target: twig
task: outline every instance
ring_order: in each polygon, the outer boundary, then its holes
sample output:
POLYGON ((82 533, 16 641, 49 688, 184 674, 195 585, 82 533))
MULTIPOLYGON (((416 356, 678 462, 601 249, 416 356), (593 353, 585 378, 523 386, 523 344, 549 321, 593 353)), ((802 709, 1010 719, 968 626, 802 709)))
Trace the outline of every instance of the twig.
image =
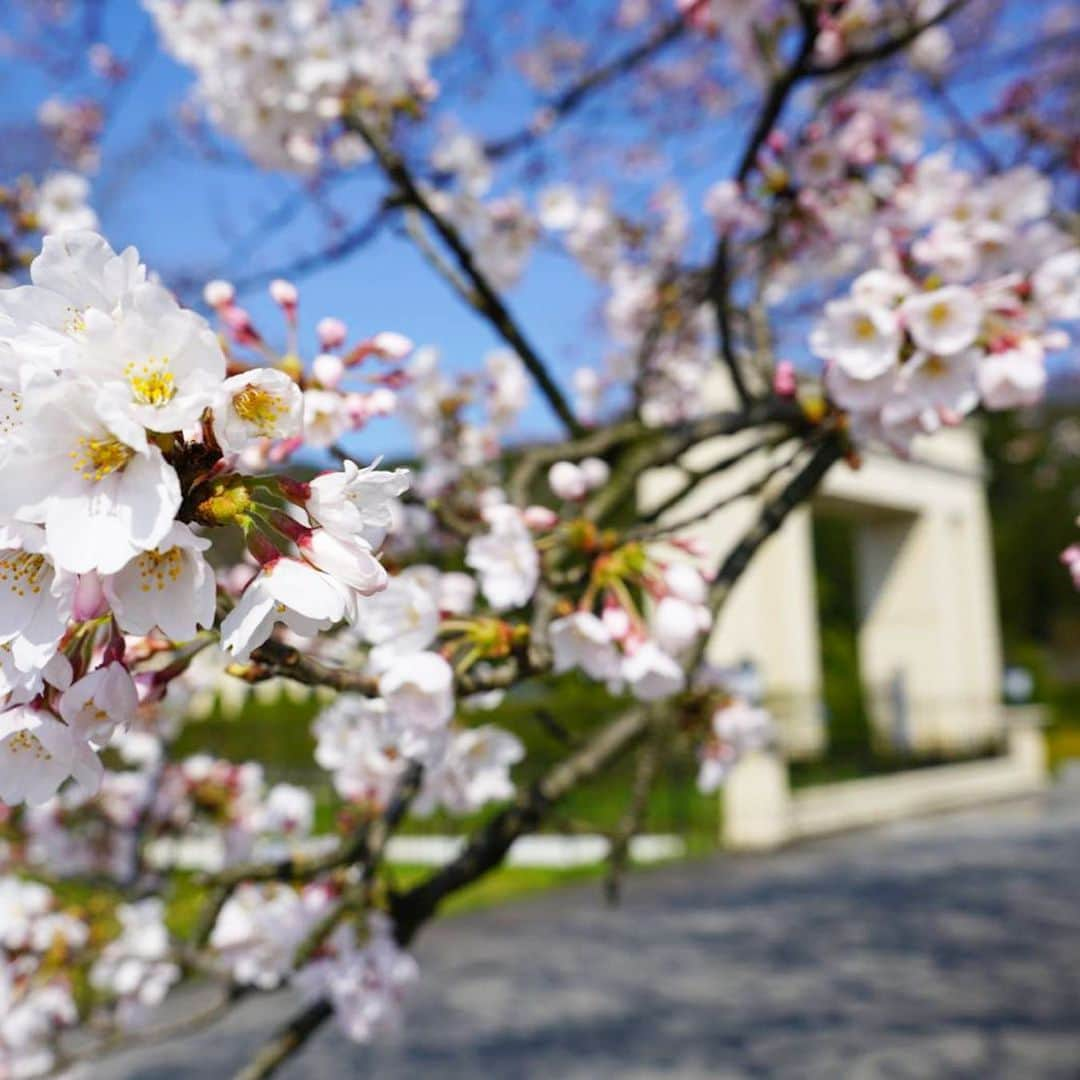
POLYGON ((654 523, 687 496, 699 482, 733 467, 748 458, 764 450, 774 449, 788 439, 787 432, 776 438, 753 442, 713 464, 702 468, 692 468, 681 463, 677 466, 682 472, 685 478, 684 482, 658 504, 638 516, 639 524, 646 525, 654 523))
MULTIPOLYGON (((302 684, 372 697, 379 696, 379 682, 376 677, 346 668, 329 666, 278 640, 271 639, 252 652, 252 662, 247 667, 229 671, 236 676, 253 683, 276 677, 285 677, 302 684)), ((455 674, 455 690, 460 695, 465 696, 497 689, 505 689, 524 678, 540 672, 532 666, 526 655, 516 655, 498 664, 485 665, 482 669, 473 669, 455 674)))
POLYGON ((681 13, 662 24, 648 39, 588 73, 572 85, 548 101, 541 111, 546 115, 543 125, 531 124, 510 135, 484 143, 484 151, 489 158, 497 159, 528 146, 541 134, 546 133, 556 122, 566 118, 590 97, 592 93, 632 71, 638 66, 681 38, 687 28, 687 14, 681 13))
POLYGON ((710 588, 710 606, 714 612, 719 611, 736 583, 761 545, 779 529, 791 511, 808 499, 829 470, 844 454, 838 437, 832 435, 824 440, 804 467, 785 487, 778 496, 765 505, 756 523, 725 557, 710 588))
MULTIPOLYGON (((816 7, 800 1, 797 5, 801 27, 801 34, 797 54, 780 77, 774 80, 765 98, 753 129, 740 157, 734 176, 737 183, 744 184, 754 167, 761 149, 777 122, 792 92, 808 71, 817 39, 817 24, 816 7)), ((730 267, 730 237, 725 235, 719 239, 710 272, 708 290, 716 311, 717 332, 725 365, 740 401, 747 402, 750 396, 734 341, 731 323, 732 301, 732 285, 730 267)))
POLYGON ((710 438, 774 424, 784 424, 791 435, 808 431, 808 421, 797 402, 776 397, 749 403, 740 410, 710 414, 657 432, 628 450, 621 461, 616 464, 608 484, 594 495, 586 505, 584 513, 590 520, 601 521, 631 496, 639 478, 646 470, 673 463, 691 447, 710 438))
MULTIPOLYGON (((664 536, 687 528, 744 499, 761 494, 779 474, 791 467, 804 448, 804 444, 798 443, 793 453, 770 465, 763 474, 736 492, 726 495, 707 504, 700 509, 671 521, 661 521, 651 526, 633 529, 629 535, 637 539, 649 539, 664 536)), ((680 498, 694 489, 693 484, 689 490, 680 494, 680 498)))
POLYGON ((427 197, 417 184, 404 161, 361 114, 356 113, 349 117, 349 123, 361 136, 372 151, 387 177, 398 188, 404 201, 415 208, 426 219, 453 254, 462 275, 470 283, 475 294, 472 307, 485 317, 504 340, 517 353, 551 407, 569 433, 575 436, 582 434, 583 429, 540 356, 526 337, 494 288, 479 268, 471 250, 457 229, 434 209, 427 197))
POLYGON ((662 714, 656 713, 653 717, 649 734, 645 742, 638 748, 634 777, 629 802, 611 838, 608 859, 608 870, 604 884, 605 897, 609 906, 616 906, 620 898, 621 879, 627 863, 631 841, 640 831, 646 816, 649 800, 662 760, 664 745, 662 739, 662 714))
POLYGON ((248 1065, 236 1074, 234 1080, 260 1080, 271 1075, 316 1032, 332 1014, 332 1006, 324 999, 319 999, 304 1008, 295 1016, 264 1045, 248 1065))

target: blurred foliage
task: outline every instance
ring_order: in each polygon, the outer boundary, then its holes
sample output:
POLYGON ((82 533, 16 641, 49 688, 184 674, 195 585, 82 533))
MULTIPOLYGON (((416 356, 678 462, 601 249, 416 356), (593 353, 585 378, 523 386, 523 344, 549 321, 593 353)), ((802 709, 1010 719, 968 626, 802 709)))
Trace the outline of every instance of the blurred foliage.
POLYGON ((1074 402, 1065 398, 1029 412, 990 415, 984 427, 986 454, 990 467, 988 490, 992 518, 999 601, 1006 663, 1026 668, 1034 679, 1033 700, 1045 706, 1048 714, 1047 745, 1052 768, 1068 759, 1080 757, 1080 601, 1068 573, 1059 561, 1061 552, 1080 537, 1076 519, 1080 511, 1080 420, 1074 402))
POLYGON ((823 676, 823 700, 826 721, 828 754, 831 759, 851 761, 856 768, 861 760, 869 760, 873 754, 872 730, 864 697, 858 657, 859 612, 856 585, 855 545, 856 523, 850 519, 826 514, 814 514, 813 537, 823 676))
MULTIPOLYGON (((314 764, 311 725, 321 706, 314 698, 296 703, 284 695, 271 702, 252 699, 234 716, 217 707, 207 719, 190 719, 172 750, 175 759, 202 752, 236 761, 258 758, 271 782, 286 781, 303 784, 314 790, 317 801, 316 830, 330 830, 340 805, 324 772, 314 764)), ((509 692, 495 709, 462 712, 461 719, 472 726, 495 724, 514 733, 526 747, 526 759, 514 769, 514 779, 522 788, 533 783, 573 749, 629 705, 628 698, 612 697, 606 689, 573 672, 556 678, 530 681, 509 692)), ((695 785, 697 766, 695 748, 690 739, 678 732, 671 741, 645 813, 643 832, 676 832, 685 837, 693 851, 714 847, 719 834, 719 799, 699 794, 695 785)), ((611 832, 626 810, 635 758, 631 753, 601 777, 571 793, 559 806, 545 828, 559 832, 611 832)), ((493 813, 492 807, 465 818, 436 813, 426 818, 409 818, 401 832, 416 834, 457 833, 474 828, 493 813)))
POLYGON ((1080 658, 1080 602, 1069 575, 1060 563, 1060 553, 1079 536, 1076 519, 1080 511, 1080 422, 1075 405, 1048 405, 1037 412, 1003 413, 988 415, 984 429, 986 454, 989 465, 988 491, 991 510, 1000 607, 1007 661, 1024 664, 1023 651, 1032 643, 1070 650, 1080 658))

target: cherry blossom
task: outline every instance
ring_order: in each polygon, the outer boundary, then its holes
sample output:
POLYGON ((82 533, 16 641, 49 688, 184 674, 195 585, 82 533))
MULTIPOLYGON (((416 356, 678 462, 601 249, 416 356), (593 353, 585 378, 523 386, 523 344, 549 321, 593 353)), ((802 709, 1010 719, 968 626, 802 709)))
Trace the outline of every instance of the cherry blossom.
POLYGON ((109 605, 121 627, 130 634, 146 634, 156 627, 175 641, 185 641, 194 637, 199 627, 211 628, 215 615, 216 591, 214 575, 203 554, 212 545, 208 539, 195 535, 190 528, 179 522, 174 522, 170 530, 153 550, 139 553, 116 573, 105 578, 104 587, 109 605))
POLYGON ((599 618, 589 612, 578 612, 552 622, 549 628, 549 635, 554 657, 555 671, 565 671, 579 666, 590 678, 600 681, 606 681, 618 678, 620 670, 620 657, 607 627, 599 618))
POLYGON ((538 581, 539 561, 533 541, 519 511, 510 505, 496 505, 485 510, 484 515, 490 531, 469 541, 466 558, 467 564, 479 574, 482 593, 496 611, 525 605, 531 597, 538 581))
POLYGON ((91 970, 90 978, 93 986, 115 998, 121 1027, 136 1027, 146 1022, 147 1014, 162 1003, 170 988, 180 977, 180 967, 170 959, 171 948, 168 931, 164 923, 164 905, 160 899, 152 898, 133 904, 121 905, 117 912, 121 927, 121 934, 106 946, 91 970))
POLYGON ((446 660, 433 652, 421 652, 401 657, 393 661, 379 678, 379 690, 387 705, 391 719, 402 731, 404 752, 410 754, 425 748, 433 738, 442 732, 454 713, 453 672, 446 660))
POLYGON ((335 935, 333 954, 308 966, 301 974, 300 985, 310 996, 327 995, 333 1006, 335 1014, 347 1037, 356 1042, 369 1042, 375 1035, 394 1030, 400 1025, 402 1004, 406 991, 418 979, 419 970, 413 958, 398 947, 393 938, 390 922, 379 914, 369 915, 366 940, 361 947, 350 934, 335 935))
POLYGON ((295 382, 278 369, 256 368, 224 380, 214 410, 214 433, 219 444, 226 453, 238 453, 256 439, 286 439, 297 435, 302 430, 303 397, 295 382))

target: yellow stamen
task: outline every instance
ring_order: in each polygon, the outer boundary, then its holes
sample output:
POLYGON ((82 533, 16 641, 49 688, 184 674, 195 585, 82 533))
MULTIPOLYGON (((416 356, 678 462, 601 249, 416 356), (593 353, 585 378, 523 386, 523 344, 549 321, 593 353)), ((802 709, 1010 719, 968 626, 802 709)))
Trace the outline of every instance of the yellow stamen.
POLYGON ((281 397, 256 386, 247 386, 233 397, 232 408, 241 419, 255 427, 263 436, 273 435, 280 420, 287 412, 286 404, 281 397))
POLYGON ((947 324, 951 316, 951 310, 948 304, 942 301, 939 301, 932 305, 928 312, 928 319, 933 326, 939 328, 947 324))
POLYGON ((133 449, 113 437, 94 439, 83 436, 79 438, 77 448, 69 453, 74 470, 88 480, 98 482, 115 472, 123 469, 135 454, 133 449))
POLYGON ((129 383, 134 400, 139 403, 159 407, 170 402, 176 393, 175 378, 169 370, 170 362, 168 357, 159 358, 151 356, 141 366, 131 362, 126 365, 124 373, 129 383))
POLYGON ((7 551, 0 559, 0 587, 4 587, 19 598, 24 597, 28 592, 34 595, 42 593, 42 581, 47 571, 47 563, 43 555, 19 551, 7 551))
POLYGON ((137 557, 136 564, 141 580, 139 588, 141 592, 163 591, 170 585, 178 583, 183 567, 183 555, 181 549, 174 547, 165 552, 155 551, 144 552, 137 557))

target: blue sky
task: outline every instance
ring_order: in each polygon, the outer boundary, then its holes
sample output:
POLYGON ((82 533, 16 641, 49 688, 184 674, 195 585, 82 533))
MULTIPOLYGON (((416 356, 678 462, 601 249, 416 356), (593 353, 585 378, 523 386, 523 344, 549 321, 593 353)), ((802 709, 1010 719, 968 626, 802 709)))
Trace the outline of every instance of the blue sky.
MULTIPOLYGON (((256 227, 268 212, 300 188, 297 178, 259 173, 241 163, 238 149, 222 144, 231 162, 209 163, 176 135, 176 114, 192 87, 191 75, 155 46, 148 18, 134 0, 104 4, 104 36, 120 57, 138 57, 135 76, 123 86, 113 104, 102 148, 104 166, 95 181, 94 200, 113 246, 136 243, 147 262, 174 285, 177 273, 242 275, 319 248, 326 235, 317 215, 309 207, 272 239, 264 240, 256 227), (229 256, 243 241, 249 248, 254 237, 257 248, 240 266, 229 256)), ((408 243, 389 231, 351 258, 303 278, 301 312, 309 351, 315 322, 325 314, 341 315, 358 335, 393 328, 420 342, 439 345, 450 368, 474 368, 485 352, 499 343, 487 326, 463 308, 427 269, 408 243)), ((558 375, 563 378, 604 351, 596 320, 596 293, 561 255, 541 251, 533 260, 525 280, 510 296, 511 307, 558 375)), ((48 94, 101 93, 101 83, 84 74, 58 82, 24 59, 18 45, 0 73, 0 122, 6 128, 25 124, 48 94)), ((461 111, 469 126, 487 137, 517 129, 538 100, 508 63, 507 72, 492 79, 482 99, 466 102, 461 111)), ((738 144, 737 128, 723 121, 675 167, 674 176, 696 199, 709 183, 727 174, 738 144)), ((382 190, 367 169, 333 187, 329 201, 349 221, 361 218, 382 190)), ((961 86, 956 98, 966 113, 976 113, 995 97, 1006 76, 1002 72, 961 86)), ((406 445, 401 432, 382 423, 350 444, 360 454, 398 451, 406 445)), ((536 401, 523 418, 520 437, 542 436, 554 430, 543 403, 536 401)), ((619 113, 591 111, 579 123, 604 123, 604 137, 618 142, 626 123, 619 113)), ((262 288, 243 298, 268 329, 279 325, 262 288)), ((1029 20, 1030 6, 1010 3, 1002 33, 1009 34, 1029 20)), ((575 19, 611 9, 610 0, 581 0, 573 9, 575 19)), ((637 185, 644 191, 663 177, 647 171, 637 185)), ((10 31, 17 16, 11 8, 0 24, 10 31)), ((594 175, 599 182, 624 180, 609 173, 594 175)))

